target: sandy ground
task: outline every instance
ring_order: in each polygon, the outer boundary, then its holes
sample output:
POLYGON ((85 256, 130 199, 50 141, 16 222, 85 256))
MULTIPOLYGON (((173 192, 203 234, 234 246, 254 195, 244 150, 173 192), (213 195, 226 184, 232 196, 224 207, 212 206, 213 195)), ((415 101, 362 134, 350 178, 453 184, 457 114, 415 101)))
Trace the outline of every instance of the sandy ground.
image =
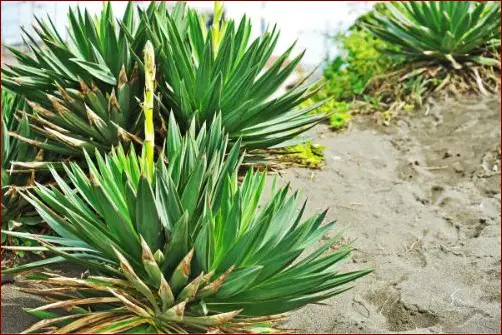
POLYGON ((500 99, 465 99, 433 108, 427 115, 422 111, 399 122, 397 127, 379 127, 367 118, 355 120, 348 131, 337 135, 320 129, 317 142, 326 146, 327 166, 320 171, 293 169, 285 171, 283 177, 291 182, 293 189, 302 189, 309 200, 309 211, 331 208, 328 218, 339 222, 341 228, 348 225, 347 236, 355 241, 352 262, 343 268, 374 268, 375 272, 357 281, 354 289, 343 295, 330 299, 325 306, 310 306, 293 314, 288 326, 306 332, 403 332, 410 331, 423 333, 450 332, 500 333, 500 255, 501 249, 500 216, 500 99))
MULTIPOLYGON (((308 198, 310 213, 330 207, 328 218, 339 222, 339 228, 347 227, 347 238, 355 240, 352 261, 343 265, 343 269, 374 268, 375 272, 359 280, 351 291, 326 301, 324 305, 312 305, 294 313, 285 327, 298 329, 302 332, 355 333, 413 332, 426 333, 449 332, 500 333, 500 263, 501 245, 500 222, 500 98, 466 98, 408 116, 394 127, 380 127, 367 117, 356 118, 347 131, 334 134, 322 125, 316 129, 316 142, 326 146, 327 165, 319 171, 293 168, 283 172, 282 178, 291 182, 293 189, 301 189, 308 198)), ((2 333, 18 333, 35 321, 21 311, 21 305, 27 307, 37 306, 41 303, 30 296, 13 291, 12 285, 3 285, 2 290, 2 333)))

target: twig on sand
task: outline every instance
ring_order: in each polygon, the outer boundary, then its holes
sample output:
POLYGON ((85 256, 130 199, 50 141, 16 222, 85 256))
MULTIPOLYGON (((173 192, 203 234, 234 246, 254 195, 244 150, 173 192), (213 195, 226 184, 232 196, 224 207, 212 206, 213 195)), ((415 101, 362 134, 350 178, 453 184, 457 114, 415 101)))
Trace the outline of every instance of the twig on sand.
POLYGON ((446 166, 438 166, 424 167, 424 169, 429 170, 437 170, 446 169, 450 167, 449 165, 444 165, 446 166))
POLYGON ((352 203, 349 205, 344 205, 338 204, 334 206, 338 207, 345 208, 353 210, 359 210, 353 207, 355 205, 359 205, 360 206, 364 204, 361 203, 352 203))
POLYGON ((476 82, 479 88, 480 93, 486 96, 489 94, 485 88, 482 82, 481 76, 476 68, 472 68, 473 74, 474 72, 476 82))
POLYGON ((404 244, 405 250, 405 254, 409 253, 410 252, 414 249, 415 245, 421 241, 417 238, 408 248, 406 245, 407 244, 404 244))

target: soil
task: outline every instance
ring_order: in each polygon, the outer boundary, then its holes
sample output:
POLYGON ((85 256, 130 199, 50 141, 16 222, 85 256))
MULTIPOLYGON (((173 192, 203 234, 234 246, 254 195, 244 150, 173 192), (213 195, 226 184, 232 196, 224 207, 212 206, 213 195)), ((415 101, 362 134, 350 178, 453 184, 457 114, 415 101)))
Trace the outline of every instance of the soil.
POLYGON ((282 178, 291 182, 292 189, 301 189, 308 198, 310 212, 330 208, 327 220, 337 220, 340 227, 347 227, 347 237, 355 240, 352 262, 342 267, 346 269, 373 268, 374 272, 356 282, 351 291, 326 301, 326 305, 311 305, 293 314, 286 326, 305 332, 340 333, 349 332, 413 332, 428 333, 445 332, 500 333, 500 268, 501 264, 500 189, 500 98, 465 98, 455 101, 448 101, 430 109, 407 116, 391 127, 379 126, 367 117, 355 118, 347 132, 333 133, 326 129, 317 129, 316 143, 326 146, 326 166, 319 171, 294 168, 284 171, 282 178))
MULTIPOLYGON (((309 200, 308 210, 311 214, 329 207, 328 219, 337 220, 339 228, 347 227, 346 239, 353 240, 354 249, 351 262, 342 265, 342 270, 372 268, 374 272, 356 282, 352 290, 317 305, 310 305, 292 314, 285 327, 312 333, 369 333, 408 332, 431 333, 446 332, 479 333, 500 333, 501 200, 500 187, 500 98, 483 97, 448 101, 429 110, 408 115, 391 127, 380 126, 367 116, 356 117, 346 132, 334 133, 324 126, 316 127, 316 143, 326 146, 326 166, 320 170, 293 168, 282 171, 281 178, 290 182, 293 189, 300 189, 309 200)), ((21 310, 21 306, 34 307, 41 303, 26 294, 17 293, 10 284, 2 286, 2 333, 18 333, 35 321, 21 310)))

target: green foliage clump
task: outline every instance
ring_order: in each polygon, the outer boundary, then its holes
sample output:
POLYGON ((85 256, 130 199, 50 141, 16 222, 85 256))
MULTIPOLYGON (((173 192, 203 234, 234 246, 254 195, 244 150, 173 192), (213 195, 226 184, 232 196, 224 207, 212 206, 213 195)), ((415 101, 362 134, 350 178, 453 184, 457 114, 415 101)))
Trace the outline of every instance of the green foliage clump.
POLYGON ((328 123, 333 130, 339 130, 345 128, 348 124, 351 118, 349 107, 350 103, 342 101, 335 101, 332 97, 331 99, 328 91, 324 87, 313 96, 306 101, 305 104, 311 104, 320 102, 325 101, 317 110, 328 115, 328 123), (331 100, 324 101, 329 98, 331 100))
POLYGON ((485 65, 500 65, 499 60, 482 56, 489 47, 500 47, 500 3, 494 2, 452 1, 400 1, 385 4, 387 11, 383 13, 374 10, 372 17, 368 18, 364 24, 369 31, 394 47, 385 51, 395 55, 401 56, 408 60, 431 60, 450 64, 456 69, 460 69, 463 62, 472 61, 485 65))
POLYGON ((351 118, 350 109, 349 111, 350 104, 346 102, 333 102, 333 113, 329 117, 329 124, 333 130, 338 130, 342 129, 346 127, 351 118))
POLYGON ((379 116, 379 120, 386 124, 401 112, 409 112, 424 104, 428 95, 449 93, 476 92, 487 95, 489 91, 498 92, 500 85, 500 55, 496 47, 500 45, 500 4, 495 3, 459 2, 426 2, 397 2, 376 4, 373 10, 359 18, 346 34, 338 34, 334 40, 342 51, 341 55, 332 60, 324 72, 325 85, 311 100, 315 102, 330 97, 334 100, 326 104, 319 109, 331 113, 330 123, 333 129, 343 128, 349 119, 346 115, 364 112, 376 112, 379 116))
POLYGON ((324 75, 325 81, 324 85, 306 104, 316 103, 329 98, 332 98, 316 110, 325 113, 329 113, 329 125, 334 130, 344 129, 348 124, 351 118, 351 113, 353 109, 353 102, 357 99, 367 99, 365 91, 371 79, 384 73, 392 67, 392 61, 382 56, 380 49, 382 49, 387 44, 369 33, 354 25, 347 34, 339 34, 335 36, 333 40, 341 51, 341 55, 334 58, 324 70, 324 75))
POLYGON ((356 96, 362 95, 370 78, 383 73, 391 67, 392 63, 388 58, 383 57, 380 50, 386 46, 384 42, 363 30, 354 29, 345 34, 340 34, 335 37, 335 41, 342 51, 342 55, 336 57, 324 71, 324 75, 327 80, 326 88, 333 96, 336 101, 350 101, 356 96))
MULTIPOLYGON (((221 21, 221 4, 216 8, 217 14, 212 26, 208 30, 202 15, 182 2, 177 2, 171 10, 165 3, 152 1, 145 10, 130 1, 122 18, 115 20, 110 2, 104 3, 102 14, 92 17, 86 10, 69 9, 68 40, 62 39, 51 20, 36 19, 36 36, 42 46, 24 30, 25 39, 33 55, 26 54, 15 48, 9 48, 18 62, 2 67, 2 85, 30 100, 36 112, 32 121, 32 130, 48 140, 35 144, 42 149, 53 151, 82 159, 82 150, 107 152, 117 144, 140 144, 142 113, 138 102, 144 86, 143 48, 148 39, 152 42, 156 56, 158 90, 155 97, 156 111, 156 132, 165 136, 166 120, 172 110, 181 129, 186 131, 194 118, 196 129, 212 121, 216 113, 221 113, 223 124, 233 142, 240 138, 246 150, 276 147, 295 138, 324 119, 326 115, 308 113, 317 106, 297 107, 309 97, 311 86, 301 85, 272 99, 273 94, 278 91, 301 60, 304 53, 293 55, 293 45, 267 67, 279 39, 279 30, 274 28, 253 39, 251 20, 245 16, 239 21, 229 20, 221 21)), ((162 145, 164 136, 158 136, 157 147, 162 145)))
POLYGON ((320 145, 312 142, 311 140, 307 142, 287 147, 284 150, 284 154, 280 156, 279 160, 284 163, 288 164, 289 163, 295 165, 316 169, 320 168, 324 165, 325 161, 324 152, 325 146, 320 145))
POLYGON ((53 309, 59 307, 55 299, 71 309, 83 304, 91 306, 74 315, 74 319, 58 318, 56 314, 48 314, 50 321, 44 320, 30 328, 28 332, 46 332, 48 324, 60 333, 120 333, 134 330, 158 333, 197 333, 211 331, 219 333, 275 333, 273 320, 283 318, 281 314, 341 293, 350 288, 345 285, 371 272, 367 270, 339 272, 337 265, 350 254, 351 248, 348 244, 333 251, 330 247, 341 240, 339 234, 318 246, 318 241, 334 227, 335 222, 323 224, 327 212, 318 213, 307 219, 302 219, 306 204, 298 212, 299 202, 298 192, 290 193, 289 186, 272 188, 272 195, 262 202, 267 174, 250 169, 239 184, 240 142, 236 142, 227 156, 228 137, 221 127, 221 119, 218 115, 209 128, 204 125, 197 135, 193 125, 184 137, 171 116, 166 151, 158 160, 151 179, 145 175, 147 164, 131 150, 127 155, 121 145, 109 155, 102 156, 97 152, 97 165, 86 155, 91 176, 87 176, 77 164, 64 165, 68 180, 64 180, 58 172, 52 171, 59 188, 38 187, 25 196, 58 235, 54 236, 10 233, 40 242, 39 250, 54 252, 57 256, 21 266, 16 270, 26 270, 66 261, 86 266, 92 273, 87 277, 79 279, 41 273, 31 277, 37 285, 57 289, 60 294, 50 295, 51 290, 32 290, 37 294, 51 298, 51 304, 29 311, 36 315, 39 310, 53 309))

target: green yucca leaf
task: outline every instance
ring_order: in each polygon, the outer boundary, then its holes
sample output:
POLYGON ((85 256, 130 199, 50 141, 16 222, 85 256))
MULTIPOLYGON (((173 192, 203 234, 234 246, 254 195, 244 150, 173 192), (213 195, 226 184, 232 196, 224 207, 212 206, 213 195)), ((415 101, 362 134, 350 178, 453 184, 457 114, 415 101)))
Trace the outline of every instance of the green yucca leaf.
POLYGON ((435 60, 449 63, 455 68, 460 68, 462 62, 471 61, 486 65, 501 67, 498 60, 487 58, 478 58, 483 53, 489 51, 489 41, 493 39, 500 41, 500 4, 494 2, 490 3, 467 1, 445 2, 424 1, 420 2, 409 1, 411 2, 391 2, 385 6, 389 14, 375 13, 365 26, 368 30, 378 37, 389 43, 395 48, 387 51, 393 54, 419 59, 435 60))
POLYGON ((158 293, 160 298, 161 298, 162 304, 162 310, 163 312, 167 310, 169 308, 173 306, 175 299, 174 295, 168 283, 165 279, 163 275, 162 274, 161 281, 158 293))

